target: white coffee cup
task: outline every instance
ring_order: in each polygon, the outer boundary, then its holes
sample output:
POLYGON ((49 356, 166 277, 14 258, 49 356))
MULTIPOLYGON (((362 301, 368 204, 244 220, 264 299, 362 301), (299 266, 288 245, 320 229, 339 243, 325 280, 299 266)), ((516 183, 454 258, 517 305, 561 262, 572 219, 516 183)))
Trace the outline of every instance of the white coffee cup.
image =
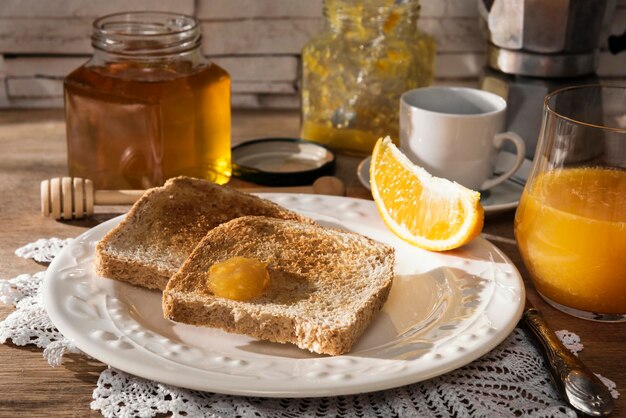
POLYGON ((433 175, 449 179, 475 190, 486 190, 501 183, 513 175, 523 163, 525 154, 525 144, 520 136, 512 132, 502 133, 505 123, 506 102, 501 97, 489 92, 477 89, 458 87, 427 87, 406 91, 400 98, 400 148, 410 160, 424 168, 433 175), (515 144, 516 158, 510 169, 497 177, 492 177, 498 151, 507 140, 515 144))

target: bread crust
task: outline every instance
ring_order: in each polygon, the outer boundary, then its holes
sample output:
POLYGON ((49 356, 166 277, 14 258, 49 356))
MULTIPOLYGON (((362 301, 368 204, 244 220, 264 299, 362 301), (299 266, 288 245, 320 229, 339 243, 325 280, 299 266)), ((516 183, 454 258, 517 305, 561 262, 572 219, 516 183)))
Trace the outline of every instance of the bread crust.
POLYGON ((133 206, 123 221, 110 231, 96 246, 95 261, 96 273, 102 276, 126 282, 146 288, 163 290, 168 280, 178 269, 207 232, 220 224, 245 215, 259 215, 296 220, 305 223, 314 223, 314 221, 267 200, 223 186, 203 180, 180 176, 167 181, 164 186, 148 190, 133 206))
POLYGON ((172 274, 176 273, 169 270, 163 270, 135 260, 109 255, 107 252, 104 251, 96 256, 96 271, 99 275, 127 282, 131 284, 149 289, 163 290, 172 274))
POLYGON ((315 353, 337 355, 348 352, 387 300, 394 275, 394 249, 358 234, 293 221, 246 215, 212 229, 199 244, 177 273, 170 279, 163 294, 163 310, 165 317, 175 321, 194 325, 220 328, 228 332, 248 335, 255 338, 281 343, 291 343, 315 353), (206 283, 208 270, 211 265, 235 256, 253 257, 267 263, 270 276, 270 285, 263 296, 247 302, 236 301, 212 295, 206 283))

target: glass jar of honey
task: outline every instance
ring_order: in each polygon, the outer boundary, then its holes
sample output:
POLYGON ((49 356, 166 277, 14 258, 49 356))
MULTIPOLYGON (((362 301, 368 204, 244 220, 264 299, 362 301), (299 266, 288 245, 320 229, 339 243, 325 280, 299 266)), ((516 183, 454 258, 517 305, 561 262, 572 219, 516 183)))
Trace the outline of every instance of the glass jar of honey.
POLYGON ((94 21, 92 39, 94 54, 90 60, 67 77, 64 83, 69 175, 93 180, 96 189, 143 189, 163 184, 168 178, 183 175, 207 179, 220 184, 227 183, 231 174, 230 149, 231 124, 230 105, 230 76, 226 71, 205 59, 201 53, 201 35, 198 23, 191 17, 169 13, 133 12, 105 16, 94 21))
POLYGON ((325 30, 304 46, 302 53, 302 119, 301 136, 306 139, 321 143, 341 152, 359 155, 370 154, 378 137, 389 135, 396 141, 398 137, 399 99, 403 92, 432 83, 435 46, 433 39, 416 28, 419 11, 419 0, 326 0, 324 6, 325 30))

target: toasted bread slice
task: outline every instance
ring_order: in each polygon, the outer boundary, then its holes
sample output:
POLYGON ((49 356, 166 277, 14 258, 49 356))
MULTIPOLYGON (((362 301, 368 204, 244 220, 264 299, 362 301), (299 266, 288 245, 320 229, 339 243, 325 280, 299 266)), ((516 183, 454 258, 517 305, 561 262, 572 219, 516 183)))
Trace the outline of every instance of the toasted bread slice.
POLYGON ((232 219, 246 215, 259 215, 290 219, 313 224, 312 220, 288 210, 270 201, 206 181, 185 177, 177 177, 167 181, 163 187, 158 187, 147 191, 140 200, 136 202, 122 222, 105 236, 97 245, 95 259, 96 272, 102 276, 130 283, 147 288, 163 290, 169 279, 178 269, 209 230, 232 219))
POLYGON ((316 353, 338 355, 349 351, 387 299, 394 274, 394 249, 358 234, 293 221, 252 216, 246 216, 221 225, 209 231, 177 273, 170 280, 163 294, 163 310, 165 317, 175 321, 195 325, 221 328, 226 331, 280 343, 291 343, 316 353), (207 285, 208 270, 214 264, 236 256, 255 258, 268 265, 270 281, 262 296, 245 302, 214 296, 207 285))

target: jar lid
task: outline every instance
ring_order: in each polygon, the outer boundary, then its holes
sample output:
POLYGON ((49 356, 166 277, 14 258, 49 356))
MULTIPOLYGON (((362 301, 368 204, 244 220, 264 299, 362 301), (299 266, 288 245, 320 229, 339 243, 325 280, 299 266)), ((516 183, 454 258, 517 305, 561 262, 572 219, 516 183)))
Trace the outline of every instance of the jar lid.
POLYGON ((263 138, 245 142, 232 148, 233 175, 240 178, 254 183, 271 186, 290 186, 310 184, 316 179, 321 176, 332 174, 335 166, 335 154, 327 148, 317 143, 293 138, 263 138))

